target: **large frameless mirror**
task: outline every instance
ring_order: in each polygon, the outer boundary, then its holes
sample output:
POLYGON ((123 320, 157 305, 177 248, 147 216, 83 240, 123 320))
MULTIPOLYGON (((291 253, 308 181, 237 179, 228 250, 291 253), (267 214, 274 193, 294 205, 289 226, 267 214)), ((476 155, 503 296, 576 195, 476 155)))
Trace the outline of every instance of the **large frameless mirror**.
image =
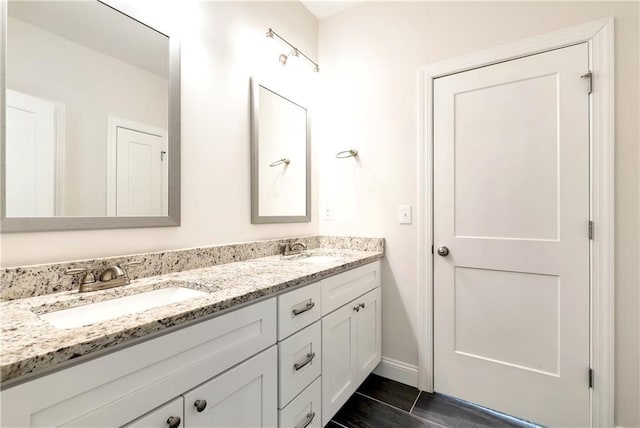
POLYGON ((309 222, 311 206, 310 185, 310 120, 307 108, 253 78, 252 86, 252 223, 309 222))
POLYGON ((180 154, 179 41, 143 23, 142 18, 99 1, 12 1, 2 1, 3 40, 2 71, 2 118, 4 122, 2 141, 2 232, 166 226, 179 225, 180 205, 180 154))

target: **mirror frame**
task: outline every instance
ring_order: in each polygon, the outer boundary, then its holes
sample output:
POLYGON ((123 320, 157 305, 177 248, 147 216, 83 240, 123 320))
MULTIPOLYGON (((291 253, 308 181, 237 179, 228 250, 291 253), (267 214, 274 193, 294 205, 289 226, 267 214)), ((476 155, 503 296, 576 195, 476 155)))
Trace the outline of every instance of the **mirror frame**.
POLYGON ((51 231, 108 229, 163 227, 180 226, 180 133, 180 42, 177 36, 148 24, 138 13, 117 0, 96 1, 129 17, 169 38, 169 59, 168 146, 169 150, 168 181, 168 216, 76 217, 6 217, 5 202, 5 147, 6 129, 5 125, 6 95, 6 64, 7 12, 8 0, 0 0, 0 19, 2 30, 0 37, 0 233, 51 231))
POLYGON ((255 77, 251 77, 250 82, 251 116, 251 224, 286 223, 311 222, 311 120, 309 109, 294 101, 260 81, 255 77), (259 116, 259 87, 261 86, 276 94, 290 102, 306 110, 306 211, 305 215, 297 216, 263 216, 259 215, 259 116))

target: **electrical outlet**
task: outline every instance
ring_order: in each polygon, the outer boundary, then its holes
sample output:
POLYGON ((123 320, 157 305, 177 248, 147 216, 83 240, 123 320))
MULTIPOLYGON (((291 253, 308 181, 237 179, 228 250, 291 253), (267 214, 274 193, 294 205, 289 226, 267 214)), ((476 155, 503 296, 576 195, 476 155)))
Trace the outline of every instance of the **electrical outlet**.
POLYGON ((402 224, 411 224, 412 222, 412 207, 409 205, 401 205, 398 212, 399 218, 399 223, 402 224))
POLYGON ((333 220, 334 217, 333 208, 332 206, 325 206, 323 210, 322 211, 322 219, 326 221, 333 220))

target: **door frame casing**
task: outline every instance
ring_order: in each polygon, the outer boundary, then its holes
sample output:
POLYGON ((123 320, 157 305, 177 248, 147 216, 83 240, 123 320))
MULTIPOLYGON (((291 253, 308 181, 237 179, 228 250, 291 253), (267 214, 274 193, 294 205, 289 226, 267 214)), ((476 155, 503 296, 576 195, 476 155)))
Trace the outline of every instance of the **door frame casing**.
MULTIPOLYGON (((594 237, 591 241, 590 280, 590 313, 591 367, 594 373, 591 394, 591 426, 614 427, 614 45, 614 19, 609 18, 507 44, 422 67, 420 71, 420 118, 419 193, 420 200, 419 233, 419 269, 420 311, 418 385, 421 390, 433 392, 434 386, 433 262, 432 246, 433 241, 433 83, 436 78, 581 43, 588 43, 590 70, 593 74, 593 91, 590 98, 590 217, 594 224, 594 237)), ((585 387, 587 387, 587 369, 585 366, 585 387)), ((588 230, 585 224, 585 235, 588 230)))

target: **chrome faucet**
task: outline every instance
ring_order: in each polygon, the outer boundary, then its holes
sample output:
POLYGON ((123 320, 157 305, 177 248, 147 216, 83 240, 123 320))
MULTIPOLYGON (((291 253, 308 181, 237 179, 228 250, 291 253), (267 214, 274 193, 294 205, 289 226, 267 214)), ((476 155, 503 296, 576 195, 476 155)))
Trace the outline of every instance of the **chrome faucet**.
POLYGON ((289 246, 290 253, 296 254, 301 252, 307 249, 306 245, 302 242, 298 241, 293 243, 289 246))
POLYGON ((295 241, 297 242, 289 243, 285 242, 280 244, 279 248, 281 255, 285 256, 290 255, 294 255, 302 253, 307 247, 304 243, 300 241, 295 241))
POLYGON ((115 265, 110 266, 103 270, 98 276, 98 281, 96 281, 93 272, 87 268, 76 268, 67 270, 64 274, 73 275, 81 275, 79 290, 80 293, 105 289, 126 285, 130 284, 130 279, 124 267, 138 266, 142 263, 138 261, 123 264, 119 266, 115 265))

